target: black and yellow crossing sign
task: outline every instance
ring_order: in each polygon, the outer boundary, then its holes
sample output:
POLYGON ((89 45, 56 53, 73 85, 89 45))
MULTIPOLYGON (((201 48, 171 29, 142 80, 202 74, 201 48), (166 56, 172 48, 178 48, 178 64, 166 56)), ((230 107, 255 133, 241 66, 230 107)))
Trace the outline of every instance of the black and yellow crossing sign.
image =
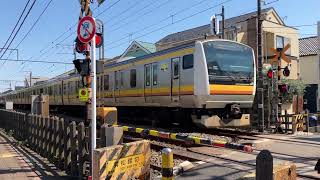
POLYGON ((83 102, 87 102, 89 99, 89 89, 87 88, 81 88, 83 89, 79 89, 79 100, 83 102))
POLYGON ((148 176, 150 169, 150 160, 151 154, 150 145, 150 141, 143 140, 141 141, 137 141, 120 145, 113 146, 95 149, 93 153, 93 179, 129 179, 134 178, 145 179, 145 176, 148 176))
POLYGON ((304 114, 299 114, 297 115, 293 115, 295 124, 295 127, 292 128, 295 128, 295 131, 303 131, 304 129, 304 114))

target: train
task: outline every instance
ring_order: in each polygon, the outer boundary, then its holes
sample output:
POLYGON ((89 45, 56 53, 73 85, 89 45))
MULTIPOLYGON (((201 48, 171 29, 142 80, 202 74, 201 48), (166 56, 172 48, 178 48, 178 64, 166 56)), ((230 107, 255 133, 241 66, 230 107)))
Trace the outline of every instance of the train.
MULTIPOLYGON (((178 123, 190 122, 204 128, 227 127, 244 127, 250 125, 250 113, 253 104, 256 88, 256 68, 254 51, 251 47, 238 42, 220 39, 203 39, 159 51, 144 56, 129 58, 119 58, 111 62, 106 62, 103 67, 103 72, 97 75, 97 105, 102 106, 116 106, 121 118, 143 118, 166 124, 171 122, 178 123)), ((85 107, 85 102, 78 101, 78 92, 82 85, 80 74, 75 73, 64 77, 53 78, 40 84, 5 94, 0 95, 0 102, 12 101, 14 105, 27 106, 31 104, 31 95, 48 94, 50 107, 77 109, 85 107)))

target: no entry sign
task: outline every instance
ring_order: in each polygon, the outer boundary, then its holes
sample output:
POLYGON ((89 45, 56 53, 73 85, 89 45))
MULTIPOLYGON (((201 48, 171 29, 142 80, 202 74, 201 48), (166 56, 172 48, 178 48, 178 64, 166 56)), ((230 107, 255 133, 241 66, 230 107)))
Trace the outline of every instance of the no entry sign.
POLYGON ((89 16, 84 16, 79 22, 77 30, 77 35, 79 40, 83 43, 87 43, 91 41, 96 33, 96 27, 95 22, 93 18, 89 16))

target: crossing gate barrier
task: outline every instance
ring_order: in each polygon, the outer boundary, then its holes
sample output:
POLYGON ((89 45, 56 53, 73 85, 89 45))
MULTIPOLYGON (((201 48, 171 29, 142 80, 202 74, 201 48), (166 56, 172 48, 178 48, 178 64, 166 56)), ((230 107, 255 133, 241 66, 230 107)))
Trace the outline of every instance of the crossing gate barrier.
POLYGON ((184 143, 189 144, 204 145, 208 146, 221 147, 232 149, 239 150, 247 152, 252 152, 253 150, 252 146, 239 144, 233 143, 228 143, 224 141, 213 140, 208 138, 203 138, 195 136, 187 135, 188 134, 173 133, 160 131, 148 129, 139 128, 127 126, 122 126, 123 130, 127 132, 136 133, 140 134, 143 137, 149 136, 153 137, 157 137, 161 138, 174 140, 186 142, 184 143))

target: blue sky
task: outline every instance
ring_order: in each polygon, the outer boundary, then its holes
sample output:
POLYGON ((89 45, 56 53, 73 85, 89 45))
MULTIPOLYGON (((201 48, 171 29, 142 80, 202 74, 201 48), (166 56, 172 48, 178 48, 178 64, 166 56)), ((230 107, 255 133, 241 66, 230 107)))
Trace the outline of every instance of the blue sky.
MULTIPOLYGON (((95 9, 93 13, 97 18, 102 20, 105 24, 105 57, 112 57, 121 54, 129 44, 131 40, 139 40, 149 42, 155 42, 168 34, 180 31, 209 23, 210 16, 216 13, 220 13, 221 5, 188 18, 186 17, 219 4, 227 0, 119 0, 106 0, 104 4, 98 7, 96 3, 92 5, 91 9, 95 9), (157 29, 167 25, 169 26, 160 30, 157 29), (172 24, 172 23, 184 19, 185 20, 172 24), (115 6, 110 6, 116 2, 115 6)), ((80 10, 78 0, 53 0, 47 10, 29 35, 18 48, 20 59, 32 59, 48 61, 72 62, 73 57, 71 45, 77 34, 74 33, 80 10)), ((266 4, 263 8, 273 6, 288 26, 314 24, 320 20, 320 14, 318 8, 320 5, 320 0, 308 0, 303 2, 296 0, 266 0, 266 4)), ((32 71, 34 76, 46 76, 51 77, 73 68, 73 65, 67 65, 35 63, 5 62, 0 68, 0 80, 8 79, 21 80, 29 73, 25 71, 32 71)), ((0 26, 0 47, 2 47, 9 36, 27 0, 11 0, 2 2, 2 22, 0 26)), ((232 0, 224 4, 227 18, 254 11, 256 7, 256 0, 232 0)), ((45 7, 49 0, 37 0, 30 14, 10 48, 15 48, 45 7)), ((299 32, 301 37, 312 36, 316 35, 316 26, 299 27, 299 32)), ((8 84, 0 84, 0 92, 9 87, 8 84)), ((12 53, 8 59, 16 59, 15 53, 12 53)), ((7 58, 10 53, 8 51, 3 58, 7 58)))

